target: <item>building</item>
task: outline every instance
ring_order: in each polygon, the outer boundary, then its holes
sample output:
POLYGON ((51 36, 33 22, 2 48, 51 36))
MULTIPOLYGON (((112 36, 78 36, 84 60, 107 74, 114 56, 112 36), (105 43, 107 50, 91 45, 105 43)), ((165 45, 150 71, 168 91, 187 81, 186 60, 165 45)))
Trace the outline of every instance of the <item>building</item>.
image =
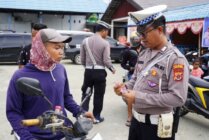
POLYGON ((176 8, 177 9, 170 10, 164 13, 164 14, 166 18, 166 28, 168 35, 169 33, 170 38, 175 45, 183 52, 181 53, 185 53, 192 50, 200 52, 199 53, 199 55, 203 54, 204 48, 201 42, 202 42, 202 33, 203 29, 204 21, 205 18, 209 18, 209 2, 207 2, 207 3, 189 6, 176 8))
POLYGON ((128 12, 135 11, 142 9, 142 8, 138 3, 133 0, 112 0, 110 3, 103 16, 101 19, 109 23, 113 26, 113 29, 111 31, 111 37, 117 39, 121 36, 129 36, 129 33, 127 29, 128 19, 128 12))
POLYGON ((161 4, 165 4, 168 5, 168 11, 176 8, 179 7, 191 5, 206 3, 209 1, 207 0, 188 0, 184 1, 180 0, 171 1, 167 0, 154 0, 150 1, 144 0, 112 0, 105 12, 102 18, 102 20, 103 20, 112 24, 113 28, 113 29, 111 32, 111 36, 117 39, 119 37, 117 36, 126 35, 128 39, 130 38, 131 34, 131 32, 135 30, 135 27, 131 27, 127 28, 127 25, 132 23, 128 16, 128 12, 141 10, 141 9, 161 4))
POLYGON ((86 24, 86 20, 92 13, 97 14, 104 13, 105 9, 106 9, 107 5, 103 0, 87 0, 89 1, 83 0, 44 0, 40 1, 36 0, 11 0, 13 1, 5 0, 0 0, 0 30, 13 30, 19 32, 31 32, 31 28, 34 23, 45 23, 48 27, 57 29, 62 30, 83 30, 86 24))

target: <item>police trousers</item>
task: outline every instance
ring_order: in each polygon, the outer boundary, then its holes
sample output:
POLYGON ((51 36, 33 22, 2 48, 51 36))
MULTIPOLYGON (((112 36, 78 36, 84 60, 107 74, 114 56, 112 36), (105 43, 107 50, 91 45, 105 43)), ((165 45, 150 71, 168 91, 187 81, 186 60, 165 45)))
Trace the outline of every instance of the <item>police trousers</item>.
POLYGON ((128 140, 175 140, 175 135, 174 135, 170 138, 159 138, 157 135, 157 125, 154 125, 149 123, 145 123, 139 122, 133 117, 131 123, 131 125, 129 131, 129 135, 128 140))
MULTIPOLYGON (((105 70, 106 69, 86 69, 84 75, 84 79, 82 89, 82 102, 86 96, 86 94, 85 93, 87 88, 89 87, 93 90, 92 91, 94 90, 93 99, 93 115, 96 117, 100 117, 101 112, 103 108, 103 100, 105 92, 106 84, 106 78, 107 74, 105 70)), ((90 98, 86 100, 86 101, 82 106, 84 110, 88 111, 89 109, 89 104, 90 98)))

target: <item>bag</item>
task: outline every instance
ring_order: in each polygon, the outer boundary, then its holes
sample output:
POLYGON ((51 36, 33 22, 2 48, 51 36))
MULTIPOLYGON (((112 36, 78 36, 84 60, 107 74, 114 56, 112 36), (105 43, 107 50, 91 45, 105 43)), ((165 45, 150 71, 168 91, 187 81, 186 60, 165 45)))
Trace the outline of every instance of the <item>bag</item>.
POLYGON ((173 121, 173 112, 169 112, 171 113, 162 114, 160 115, 158 124, 158 128, 157 133, 158 137, 163 138, 168 138, 172 137, 173 121))

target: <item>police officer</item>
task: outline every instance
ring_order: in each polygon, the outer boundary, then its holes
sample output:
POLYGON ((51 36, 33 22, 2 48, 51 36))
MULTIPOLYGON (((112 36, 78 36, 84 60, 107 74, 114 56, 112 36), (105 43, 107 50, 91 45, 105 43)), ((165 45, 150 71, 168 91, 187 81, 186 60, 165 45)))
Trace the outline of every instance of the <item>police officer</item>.
MULTIPOLYGON (((19 68, 23 68, 28 62, 29 64, 30 59, 30 55, 31 45, 32 44, 28 45, 22 48, 22 49, 19 56, 18 62, 19 68)), ((39 30, 47 28, 48 27, 44 24, 38 23, 36 24, 34 24, 32 28, 32 39, 33 39, 39 30)))
MULTIPOLYGON (((141 43, 145 48, 139 55, 135 70, 131 80, 124 84, 120 83, 116 84, 114 87, 116 94, 121 95, 133 104, 133 116, 130 127, 129 132, 129 140, 157 140, 161 139, 162 135, 157 134, 162 130, 171 130, 172 126, 172 123, 164 128, 163 129, 159 129, 161 125, 159 125, 161 121, 160 117, 172 113, 174 107, 182 106, 186 99, 187 95, 189 72, 188 64, 185 58, 176 47, 175 47, 167 40, 165 32, 165 17, 160 13, 168 7, 165 5, 159 5, 135 12, 130 12, 129 15, 134 22, 136 23, 137 27, 137 33, 141 40, 141 43)), ((167 133, 168 131, 163 135, 171 134, 171 136, 163 139, 175 140, 175 134, 167 133)), ((172 118, 173 117, 168 116, 167 122, 172 122, 172 118)))
MULTIPOLYGON (((106 84, 106 78, 107 74, 105 70, 106 66, 114 75, 115 71, 115 70, 111 62, 110 55, 110 44, 104 39, 107 37, 109 29, 111 28, 111 26, 105 22, 101 21, 100 20, 96 26, 96 33, 92 36, 84 40, 81 46, 80 54, 81 58, 81 62, 82 64, 85 68, 84 79, 82 89, 83 94, 82 95, 82 100, 86 97, 85 93, 88 87, 95 90, 94 91, 94 95, 93 104, 94 108, 93 109, 93 113, 95 117, 95 122, 93 123, 99 123, 104 121, 104 119, 101 115, 101 113, 103 106, 103 100, 105 92, 106 84)), ((83 105, 83 109, 88 110, 89 108, 89 98, 83 105)))

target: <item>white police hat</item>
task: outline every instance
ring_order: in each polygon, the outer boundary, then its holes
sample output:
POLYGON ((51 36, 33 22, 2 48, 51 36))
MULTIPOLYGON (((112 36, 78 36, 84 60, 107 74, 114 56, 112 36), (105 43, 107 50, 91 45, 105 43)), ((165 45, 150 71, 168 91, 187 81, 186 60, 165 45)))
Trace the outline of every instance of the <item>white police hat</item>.
POLYGON ((150 22, 155 20, 162 16, 162 12, 166 10, 167 9, 167 5, 160 5, 151 7, 138 11, 134 12, 130 12, 128 13, 131 19, 132 20, 134 21, 136 25, 138 25, 142 26, 147 24, 150 23, 150 22))
POLYGON ((109 24, 103 21, 99 21, 98 20, 97 25, 100 25, 108 29, 111 29, 112 26, 109 24))

